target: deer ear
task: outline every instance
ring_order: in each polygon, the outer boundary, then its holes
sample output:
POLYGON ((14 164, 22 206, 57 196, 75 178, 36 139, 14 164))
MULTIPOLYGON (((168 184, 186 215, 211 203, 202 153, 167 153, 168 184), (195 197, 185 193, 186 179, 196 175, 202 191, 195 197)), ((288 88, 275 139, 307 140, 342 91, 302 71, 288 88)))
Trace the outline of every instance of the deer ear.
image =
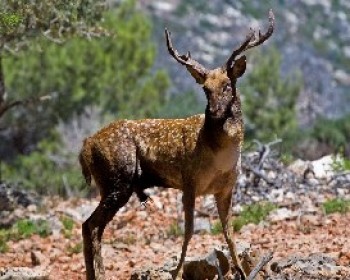
POLYGON ((245 73, 246 67, 246 56, 244 55, 242 56, 236 60, 235 60, 233 65, 231 69, 230 70, 232 77, 232 78, 236 78, 236 79, 240 77, 245 73))

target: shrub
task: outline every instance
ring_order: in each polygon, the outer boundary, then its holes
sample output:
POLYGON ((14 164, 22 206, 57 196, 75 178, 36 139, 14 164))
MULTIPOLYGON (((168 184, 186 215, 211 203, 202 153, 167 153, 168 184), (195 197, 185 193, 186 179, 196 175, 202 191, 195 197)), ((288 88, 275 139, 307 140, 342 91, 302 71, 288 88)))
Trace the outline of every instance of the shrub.
POLYGON ((216 220, 213 224, 211 228, 211 234, 216 235, 222 233, 223 230, 222 225, 220 220, 216 220))
POLYGON ((350 209, 350 200, 346 200, 338 198, 334 199, 332 199, 325 202, 324 202, 322 206, 324 210, 327 215, 330 214, 338 212, 339 213, 345 213, 349 211, 350 209))
POLYGON ((74 245, 75 246, 70 246, 67 248, 68 252, 70 255, 77 254, 81 253, 83 249, 83 245, 82 242, 80 242, 74 245))
POLYGON ((35 234, 37 234, 41 237, 46 237, 51 234, 51 230, 47 221, 43 220, 37 220, 33 221, 33 220, 24 219, 16 222, 13 226, 10 234, 10 238, 16 240, 28 238, 35 234))
POLYGON ((239 231, 243 226, 248 224, 251 223, 257 224, 266 218, 272 210, 276 209, 276 206, 271 203, 257 203, 259 204, 255 204, 249 205, 244 207, 243 210, 238 217, 234 219, 232 224, 235 231, 239 231))
POLYGON ((174 223, 170 225, 169 229, 167 231, 168 236, 173 236, 175 237, 183 235, 183 231, 181 227, 180 226, 176 220, 174 223))
POLYGON ((27 219, 19 220, 9 229, 4 229, 0 230, 0 253, 5 253, 8 249, 7 241, 12 240, 18 240, 28 238, 37 233, 41 237, 46 237, 51 234, 51 230, 46 220, 42 220, 40 219, 35 221, 27 219))

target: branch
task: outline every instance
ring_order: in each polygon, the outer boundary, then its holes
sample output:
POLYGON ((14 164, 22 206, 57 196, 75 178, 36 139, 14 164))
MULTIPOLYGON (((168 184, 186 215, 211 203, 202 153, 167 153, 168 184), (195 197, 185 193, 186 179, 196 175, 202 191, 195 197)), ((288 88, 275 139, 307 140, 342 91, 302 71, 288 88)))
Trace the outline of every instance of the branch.
POLYGON ((51 99, 51 97, 50 95, 46 95, 44 96, 38 97, 25 99, 21 100, 16 100, 11 102, 7 104, 0 104, 0 118, 8 111, 13 108, 22 105, 20 106, 25 106, 29 104, 33 104, 39 102, 40 102, 51 99))
POLYGON ((273 252, 271 250, 267 255, 263 256, 258 263, 254 268, 246 279, 247 280, 254 280, 257 275, 262 268, 271 260, 273 256, 273 252))
POLYGON ((247 164, 246 169, 254 173, 254 175, 255 175, 261 178, 267 182, 268 184, 272 185, 273 183, 269 178, 262 173, 259 169, 255 168, 249 164, 247 164))
POLYGON ((254 143, 258 145, 259 155, 259 162, 258 167, 259 171, 261 169, 263 164, 271 150, 271 147, 282 142, 282 139, 277 139, 273 141, 266 144, 262 144, 261 142, 257 140, 253 140, 254 143))

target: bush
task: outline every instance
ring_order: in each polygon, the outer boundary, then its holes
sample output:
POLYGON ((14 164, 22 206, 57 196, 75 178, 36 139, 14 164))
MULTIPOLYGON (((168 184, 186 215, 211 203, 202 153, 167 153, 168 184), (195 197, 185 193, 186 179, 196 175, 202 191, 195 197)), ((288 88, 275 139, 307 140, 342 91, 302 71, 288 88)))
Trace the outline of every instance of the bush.
POLYGON ((239 231, 243 226, 248 224, 251 223, 257 224, 265 219, 269 214, 272 210, 276 209, 276 206, 270 203, 257 203, 259 204, 255 204, 249 205, 244 207, 243 210, 238 217, 233 220, 233 227, 235 231, 239 231))
POLYGON ((183 231, 177 222, 175 221, 174 223, 170 225, 169 229, 167 231, 168 236, 172 236, 177 237, 183 235, 184 232, 183 231))
MULTIPOLYGON (((13 181, 21 180, 26 188, 35 190, 41 194, 57 194, 65 196, 86 194, 86 189, 77 160, 78 150, 82 143, 82 135, 72 141, 66 135, 70 133, 67 129, 60 132, 60 124, 74 121, 74 117, 84 114, 87 107, 98 107, 104 116, 113 114, 114 118, 126 117, 131 118, 152 117, 159 116, 160 109, 166 100, 166 92, 169 82, 168 76, 165 72, 152 69, 155 56, 155 48, 151 35, 152 28, 150 20, 134 7, 135 1, 123 1, 122 5, 104 15, 104 27, 110 31, 112 36, 89 40, 74 38, 62 45, 52 44, 46 41, 41 44, 43 52, 31 49, 16 56, 7 58, 4 62, 8 90, 14 98, 36 97, 52 93, 51 103, 43 103, 13 112, 6 120, 11 124, 11 132, 5 137, 0 137, 0 155, 8 159, 3 168, 3 179, 13 181)), ((89 126, 95 123, 92 115, 89 126)), ((84 136, 92 132, 87 131, 84 136)), ((77 129, 72 126, 71 130, 77 129)))
POLYGON ((322 206, 324 210, 327 215, 330 214, 338 212, 339 213, 345 213, 349 211, 350 209, 350 200, 346 200, 337 198, 335 199, 334 199, 324 202, 322 206))
POLYGON ((245 116, 246 132, 246 137, 248 140, 257 139, 261 141, 270 141, 276 137, 284 139, 283 145, 286 145, 298 129, 295 105, 299 93, 303 85, 302 79, 299 73, 285 77, 281 76, 281 55, 276 48, 271 48, 267 52, 259 53, 255 58, 254 67, 244 80, 240 86, 242 90, 242 98, 245 116))
POLYGON ((60 148, 59 140, 44 139, 40 142, 36 151, 33 152, 29 155, 19 155, 12 164, 3 164, 3 175, 6 180, 15 181, 20 180, 24 188, 34 190, 40 194, 48 194, 52 195, 57 194, 62 196, 77 195, 82 195, 86 194, 86 185, 82 178, 80 170, 77 165, 73 165, 72 162, 77 162, 76 155, 72 154, 65 155, 60 148))
POLYGON ((166 71, 153 69, 154 60, 156 51, 152 36, 152 28, 151 21, 140 11, 134 5, 136 1, 122 1, 119 7, 111 10, 104 15, 103 27, 111 32, 111 36, 88 40, 80 38, 73 38, 64 44, 58 45, 46 40, 40 43, 42 52, 32 48, 22 52, 15 56, 10 56, 3 60, 6 77, 7 93, 14 99, 36 98, 47 95, 52 96, 49 101, 36 104, 30 104, 24 108, 20 107, 8 114, 3 119, 9 129, 1 134, 5 137, 0 137, 0 156, 10 158, 17 153, 26 154, 36 149, 36 144, 44 138, 60 121, 67 122, 75 115, 83 113, 86 107, 95 106, 100 108, 106 114, 112 114, 116 118, 130 118, 153 117, 158 115, 158 109, 164 104, 169 83, 169 79, 166 71))
POLYGON ((82 252, 83 250, 83 246, 82 242, 80 242, 72 246, 69 246, 67 249, 67 250, 70 255, 78 254, 82 252))
POLYGON ((222 225, 220 220, 216 220, 211 227, 211 234, 216 235, 222 233, 223 230, 222 225))
MULTIPOLYGON (((259 203, 255 204, 244 206, 242 211, 239 215, 239 216, 235 218, 231 221, 234 231, 239 231, 243 226, 248 224, 251 223, 257 224, 265 219, 269 214, 272 210, 276 209, 276 206, 271 203, 259 203)), ((217 235, 216 234, 222 233, 223 228, 221 223, 219 220, 215 221, 211 229, 211 234, 217 235)))
POLYGON ((8 249, 7 241, 12 240, 18 240, 28 238, 37 233, 41 237, 46 237, 51 234, 51 230, 49 225, 47 221, 39 219, 40 220, 36 220, 22 219, 24 220, 19 220, 9 229, 4 229, 0 230, 0 252, 5 253, 8 249))
POLYGON ((202 113, 205 111, 205 104, 204 100, 200 100, 198 96, 194 92, 190 91, 191 92, 187 92, 180 94, 172 95, 168 98, 163 106, 159 110, 158 114, 160 117, 173 118, 181 118, 192 115, 202 113))

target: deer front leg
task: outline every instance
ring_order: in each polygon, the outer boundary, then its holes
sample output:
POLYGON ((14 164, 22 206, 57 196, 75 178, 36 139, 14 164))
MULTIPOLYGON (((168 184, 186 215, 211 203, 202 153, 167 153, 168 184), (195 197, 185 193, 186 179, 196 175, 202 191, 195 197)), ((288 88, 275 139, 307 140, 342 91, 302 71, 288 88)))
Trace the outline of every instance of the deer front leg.
POLYGON ((237 254, 235 243, 232 237, 233 235, 232 230, 232 226, 229 225, 229 222, 232 216, 232 211, 231 207, 232 199, 232 189, 230 189, 217 194, 215 194, 215 198, 217 206, 219 217, 222 224, 223 231, 224 237, 228 245, 229 249, 232 259, 233 265, 240 270, 240 271, 244 276, 245 280, 247 274, 248 276, 250 272, 250 268, 245 266, 242 270, 242 266, 237 254))
POLYGON ((188 245, 193 234, 194 222, 194 217, 195 197, 193 185, 186 188, 191 190, 189 191, 184 191, 183 197, 182 198, 184 211, 185 221, 185 225, 184 240, 180 259, 176 269, 172 274, 174 280, 176 279, 178 274, 182 267, 186 254, 188 245))

